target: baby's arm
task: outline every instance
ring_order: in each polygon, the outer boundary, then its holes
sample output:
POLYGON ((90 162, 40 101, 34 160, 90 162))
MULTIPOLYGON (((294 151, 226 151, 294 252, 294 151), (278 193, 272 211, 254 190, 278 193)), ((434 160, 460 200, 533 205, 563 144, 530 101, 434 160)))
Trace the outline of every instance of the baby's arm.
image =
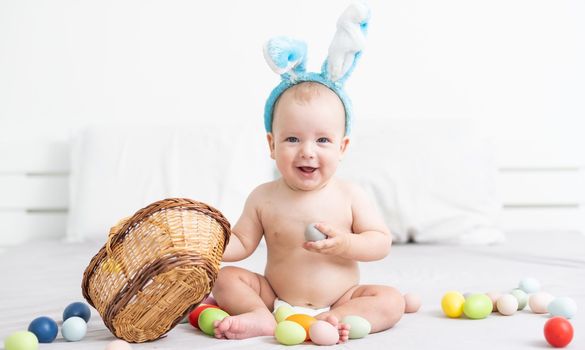
POLYGON ((376 206, 368 197, 362 189, 351 184, 352 210, 352 230, 354 234, 346 232, 341 232, 336 228, 323 223, 317 224, 317 229, 325 234, 329 237, 325 240, 313 242, 305 242, 304 247, 309 250, 325 254, 334 255, 357 261, 372 261, 379 260, 388 255, 391 246, 392 240, 390 232, 376 206))
POLYGON ((241 216, 233 228, 229 243, 224 253, 222 260, 228 262, 243 260, 253 253, 261 240, 263 233, 263 229, 258 216, 257 208, 261 194, 259 188, 256 188, 249 196, 246 201, 243 212, 241 216))

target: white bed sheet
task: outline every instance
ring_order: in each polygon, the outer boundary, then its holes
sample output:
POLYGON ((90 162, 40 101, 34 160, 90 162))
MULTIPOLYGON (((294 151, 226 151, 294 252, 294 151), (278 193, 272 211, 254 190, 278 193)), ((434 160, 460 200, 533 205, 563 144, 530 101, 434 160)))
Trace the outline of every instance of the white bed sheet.
MULTIPOLYGON (((426 349, 437 348, 486 350, 490 349, 528 349, 549 348, 543 337, 543 326, 549 316, 533 314, 527 309, 507 318, 496 313, 483 320, 449 319, 443 316, 440 310, 440 297, 448 290, 467 292, 505 291, 515 287, 522 277, 532 276, 540 280, 545 290, 557 296, 571 296, 582 309, 571 321, 575 330, 575 338, 570 346, 575 349, 585 347, 583 307, 585 300, 585 236, 572 232, 527 233, 511 234, 507 243, 494 246, 395 245, 387 258, 382 261, 362 264, 362 283, 390 284, 405 292, 413 292, 422 296, 423 306, 418 313, 407 315, 392 329, 335 347, 342 349, 426 349)), ((26 329, 30 321, 38 316, 47 315, 59 320, 63 309, 68 303, 82 299, 80 285, 83 270, 101 244, 93 243, 64 244, 54 241, 43 241, 12 248, 0 249, 0 338, 4 339, 12 332, 26 329)), ((282 347, 271 336, 244 340, 218 340, 204 335, 187 324, 180 324, 164 338, 154 342, 133 345, 133 349, 270 349, 282 347)), ((114 338, 105 327, 96 312, 92 314, 87 337, 77 343, 68 343, 59 335, 54 344, 40 344, 40 349, 104 349, 106 344, 114 338)), ((256 254, 238 265, 262 272, 266 249, 261 245, 256 254)), ((307 348, 315 346, 307 343, 295 348, 307 348)))

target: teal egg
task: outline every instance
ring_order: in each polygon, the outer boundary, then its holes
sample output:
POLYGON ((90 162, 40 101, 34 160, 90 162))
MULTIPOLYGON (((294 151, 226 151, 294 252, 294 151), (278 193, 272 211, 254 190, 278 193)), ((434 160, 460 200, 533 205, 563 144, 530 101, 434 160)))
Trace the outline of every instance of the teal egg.
POLYGON ((468 318, 473 319, 482 319, 488 316, 492 312, 493 308, 493 304, 490 298, 485 294, 471 294, 465 301, 463 307, 463 312, 468 318))
POLYGON ((520 289, 529 294, 538 292, 539 291, 541 287, 540 283, 537 279, 529 277, 526 277, 521 280, 519 284, 519 289, 520 289))
POLYGON ((554 299, 548 304, 547 309, 549 313, 553 316, 560 316, 564 317, 568 319, 574 317, 577 312, 577 306, 576 302, 572 299, 568 297, 559 297, 554 299))
POLYGON ((19 331, 12 334, 4 340, 4 346, 5 350, 38 350, 38 340, 34 333, 27 331, 19 331))
POLYGON ((371 325, 365 318, 358 316, 345 316, 340 322, 345 323, 350 325, 349 338, 352 339, 357 339, 362 338, 369 334, 371 330, 371 325))
POLYGON ((73 316, 64 321, 62 325, 61 332, 64 338, 68 341, 73 342, 81 340, 86 335, 87 329, 87 324, 83 318, 75 316, 73 316))
POLYGON ((281 322, 276 326, 275 333, 275 337, 277 341, 281 344, 286 345, 295 345, 303 343, 305 340, 307 335, 305 329, 299 324, 295 322, 286 320, 281 322))

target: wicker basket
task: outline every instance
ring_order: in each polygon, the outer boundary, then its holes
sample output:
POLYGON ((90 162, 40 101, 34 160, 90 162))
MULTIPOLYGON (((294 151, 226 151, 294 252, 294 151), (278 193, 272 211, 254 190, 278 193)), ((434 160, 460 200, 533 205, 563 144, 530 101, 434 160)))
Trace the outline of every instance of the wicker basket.
POLYGON ((111 229, 107 242, 93 258, 83 274, 82 289, 84 297, 100 314, 105 324, 115 336, 130 342, 143 342, 158 339, 170 330, 209 294, 217 276, 221 259, 231 231, 229 223, 219 211, 203 203, 187 199, 172 198, 156 202, 140 210, 130 218, 123 219, 111 229))

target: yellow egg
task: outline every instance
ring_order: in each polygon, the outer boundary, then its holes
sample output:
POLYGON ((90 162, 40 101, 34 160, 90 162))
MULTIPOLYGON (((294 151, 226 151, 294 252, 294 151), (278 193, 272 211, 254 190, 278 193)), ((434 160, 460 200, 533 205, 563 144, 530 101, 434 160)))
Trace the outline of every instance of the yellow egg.
POLYGON ((463 308, 465 301, 464 296, 460 293, 456 291, 448 291, 443 297, 441 301, 441 306, 443 311, 446 316, 453 318, 457 318, 461 316, 463 312, 463 308))
POLYGON ((285 319, 288 321, 292 321, 297 323, 303 327, 305 329, 306 333, 306 339, 304 340, 309 340, 309 330, 312 324, 317 321, 315 318, 308 315, 302 314, 296 314, 289 316, 285 319))

